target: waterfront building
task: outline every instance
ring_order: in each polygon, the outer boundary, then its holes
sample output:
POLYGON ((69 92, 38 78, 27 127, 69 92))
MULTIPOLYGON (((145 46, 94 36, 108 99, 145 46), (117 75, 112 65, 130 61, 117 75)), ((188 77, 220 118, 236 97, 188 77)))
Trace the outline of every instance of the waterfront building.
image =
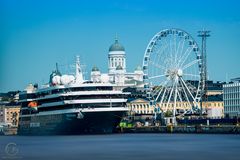
MULTIPOLYGON (((222 95, 223 93, 223 85, 227 83, 225 82, 221 82, 219 81, 215 82, 211 80, 207 80, 205 86, 206 84, 206 96, 217 95, 222 95)), ((193 80, 187 80, 187 82, 196 87, 198 87, 198 83, 200 82, 193 80)), ((207 102, 207 99, 206 100, 207 102)))
POLYGON ((109 83, 116 84, 118 89, 123 89, 129 87, 134 87, 143 88, 143 72, 141 67, 137 66, 134 72, 127 72, 126 61, 126 54, 124 46, 122 46, 119 42, 117 38, 116 38, 114 43, 109 47, 108 58, 108 73, 101 73, 99 69, 95 66, 92 68, 91 75, 91 80, 94 82, 105 83, 109 83))
MULTIPOLYGON (((208 96, 208 101, 203 102, 203 111, 207 114, 207 118, 223 118, 224 116, 224 107, 223 102, 222 95, 210 95, 212 96, 208 96)), ((130 112, 128 113, 131 115, 149 115, 149 117, 155 113, 154 110, 154 106, 149 104, 151 103, 149 101, 147 98, 141 98, 138 97, 134 98, 129 98, 127 105, 129 109, 130 112)), ((191 109, 192 106, 187 102, 183 101, 182 102, 178 101, 176 105, 177 112, 180 114, 184 112, 184 110, 188 110, 191 109)), ((167 110, 173 110, 174 106, 174 103, 172 102, 169 103, 167 107, 167 103, 162 103, 161 105, 158 101, 155 105, 159 108, 164 112, 167 112, 167 110)), ((198 105, 200 106, 200 102, 198 105)))
POLYGON ((240 78, 234 78, 236 79, 232 79, 230 83, 226 84, 223 85, 223 92, 224 108, 224 112, 226 117, 235 118, 233 117, 238 117, 240 113, 240 78))
POLYGON ((16 103, 10 103, 6 104, 0 105, 0 124, 11 127, 16 127, 18 126, 19 118, 20 109, 20 105, 16 103))
POLYGON ((10 91, 6 93, 0 93, 0 103, 8 103, 12 101, 17 102, 19 99, 19 92, 21 91, 10 91))
POLYGON ((203 109, 205 109, 208 118, 215 118, 217 119, 224 118, 224 109, 223 96, 221 93, 220 95, 218 94, 219 95, 214 95, 208 96, 208 101, 203 103, 203 109))
POLYGON ((206 91, 207 96, 214 95, 222 95, 223 93, 223 85, 227 83, 223 82, 218 82, 220 81, 215 82, 208 80, 206 83, 207 93, 206 91))
POLYGON ((150 115, 154 114, 154 107, 150 105, 149 100, 145 98, 135 98, 137 99, 131 98, 133 99, 129 99, 127 105, 129 109, 131 115, 140 114, 152 114, 150 115))

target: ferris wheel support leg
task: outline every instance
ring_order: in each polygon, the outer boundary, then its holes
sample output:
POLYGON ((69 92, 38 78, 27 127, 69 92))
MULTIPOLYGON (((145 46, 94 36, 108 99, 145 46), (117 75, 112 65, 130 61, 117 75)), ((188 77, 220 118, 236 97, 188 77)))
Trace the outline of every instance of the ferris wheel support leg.
MULTIPOLYGON (((155 110, 154 117, 156 123, 157 115, 157 114, 155 110)), ((156 106, 155 109, 156 110, 156 106)))
POLYGON ((175 91, 174 100, 174 104, 173 115, 174 119, 176 115, 176 110, 177 96, 177 81, 176 83, 175 91))

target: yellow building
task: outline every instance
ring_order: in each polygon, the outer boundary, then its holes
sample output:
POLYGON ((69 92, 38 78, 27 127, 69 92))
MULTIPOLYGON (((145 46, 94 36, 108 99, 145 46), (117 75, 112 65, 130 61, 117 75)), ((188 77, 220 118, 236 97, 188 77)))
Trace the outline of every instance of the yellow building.
MULTIPOLYGON (((213 96, 208 96, 208 100, 207 102, 203 102, 203 111, 208 114, 207 115, 208 118, 223 118, 224 116, 224 107, 222 97, 222 95, 215 95, 213 96)), ((129 115, 140 114, 154 114, 154 106, 151 106, 148 100, 147 99, 139 98, 135 98, 137 99, 130 100, 127 105, 130 111, 129 115)), ((177 102, 176 105, 176 109, 179 111, 188 110, 192 108, 192 105, 187 102, 177 102)), ((156 106, 159 107, 160 107, 163 112, 166 112, 168 110, 172 111, 174 108, 174 103, 170 102, 167 107, 167 103, 161 103, 163 104, 157 103, 156 106)), ((200 106, 200 103, 198 103, 198 106, 200 106)))
POLYGON ((12 105, 8 104, 6 105, 1 105, 0 108, 0 123, 4 125, 6 125, 10 127, 17 127, 18 125, 19 119, 20 109, 20 105, 12 105))
POLYGON ((127 105, 129 109, 130 113, 130 115, 139 114, 153 114, 154 112, 154 107, 152 106, 150 106, 149 101, 145 99, 141 98, 136 98, 138 99, 134 99, 128 102, 127 105))

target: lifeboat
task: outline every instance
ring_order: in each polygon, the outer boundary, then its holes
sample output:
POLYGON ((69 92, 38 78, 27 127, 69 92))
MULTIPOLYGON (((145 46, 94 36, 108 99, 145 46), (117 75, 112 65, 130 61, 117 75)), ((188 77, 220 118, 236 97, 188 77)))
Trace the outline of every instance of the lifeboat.
POLYGON ((28 103, 28 107, 33 110, 36 111, 37 111, 37 109, 38 103, 36 101, 32 101, 28 103))

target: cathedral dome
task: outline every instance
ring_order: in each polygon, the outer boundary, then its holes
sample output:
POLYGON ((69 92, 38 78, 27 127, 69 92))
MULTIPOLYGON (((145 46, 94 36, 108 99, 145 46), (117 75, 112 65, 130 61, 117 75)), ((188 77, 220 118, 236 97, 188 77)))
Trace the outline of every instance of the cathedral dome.
POLYGON ((142 67, 140 66, 136 66, 138 67, 134 70, 137 71, 142 71, 142 67))
POLYGON ((109 51, 109 52, 114 51, 125 51, 125 49, 118 41, 118 39, 115 39, 115 43, 110 46, 109 51))
POLYGON ((95 65, 92 69, 92 71, 99 71, 99 70, 95 65))

